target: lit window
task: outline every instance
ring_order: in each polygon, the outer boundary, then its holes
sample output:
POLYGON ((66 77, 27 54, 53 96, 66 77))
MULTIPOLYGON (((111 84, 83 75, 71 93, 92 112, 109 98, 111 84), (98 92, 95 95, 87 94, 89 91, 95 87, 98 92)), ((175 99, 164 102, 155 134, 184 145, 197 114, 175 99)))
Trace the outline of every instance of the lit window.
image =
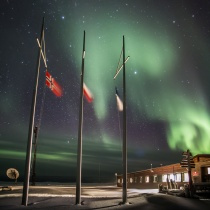
POLYGON ((175 181, 177 182, 181 182, 181 174, 179 173, 180 174, 176 174, 175 177, 175 181))
POLYGON ((169 182, 170 180, 174 181, 174 174, 170 174, 169 178, 169 182))
POLYGON ((189 181, 189 178, 188 173, 184 173, 184 180, 182 181, 187 182, 189 181))
POLYGON ((207 168, 208 174, 210 174, 210 167, 207 168))
POLYGON ((153 178, 153 182, 157 182, 157 175, 154 175, 153 178))
POLYGON ((148 183, 149 181, 149 176, 146 176, 145 178, 145 182, 148 183))
POLYGON ((118 179, 118 183, 120 183, 120 179, 118 179))
POLYGON ((138 182, 142 183, 143 178, 144 177, 140 176, 140 181, 138 182))
POLYGON ((133 183, 133 178, 130 178, 130 183, 133 183))
POLYGON ((167 182, 167 174, 166 174, 162 176, 162 182, 167 182))

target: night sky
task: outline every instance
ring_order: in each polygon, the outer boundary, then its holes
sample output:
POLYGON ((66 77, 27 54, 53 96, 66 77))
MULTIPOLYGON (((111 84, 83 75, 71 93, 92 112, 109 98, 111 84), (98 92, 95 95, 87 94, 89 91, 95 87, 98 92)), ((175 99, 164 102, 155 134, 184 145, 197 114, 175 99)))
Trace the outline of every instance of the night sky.
POLYGON ((45 84, 45 69, 43 61, 41 65, 35 124, 40 126, 38 141, 37 166, 37 176, 56 176, 69 177, 69 181, 75 181, 79 116, 79 95, 82 52, 83 31, 86 31, 85 82, 94 96, 94 103, 89 103, 84 99, 83 160, 83 181, 110 181, 115 179, 114 173, 122 174, 122 113, 117 111, 115 91, 117 85, 119 94, 122 100, 122 72, 113 80, 122 48, 122 37, 125 36, 125 45, 126 57, 131 56, 126 64, 127 98, 127 133, 128 155, 128 172, 159 166, 179 162, 183 151, 190 149, 193 155, 205 153, 210 153, 210 52, 210 1, 206 0, 87 0, 0 0, 0 160, 0 177, 6 176, 6 169, 12 167, 17 168, 23 177, 24 171, 31 103, 35 77, 38 49, 36 38, 40 36, 42 18, 45 17, 45 36, 48 70, 63 88, 63 96, 59 98, 55 96, 45 84))

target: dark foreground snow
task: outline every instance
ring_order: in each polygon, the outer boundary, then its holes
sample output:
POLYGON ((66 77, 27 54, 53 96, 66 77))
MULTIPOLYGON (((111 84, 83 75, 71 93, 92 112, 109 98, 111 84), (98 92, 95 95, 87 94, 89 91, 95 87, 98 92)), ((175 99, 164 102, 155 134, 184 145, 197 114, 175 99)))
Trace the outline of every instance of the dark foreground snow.
POLYGON ((15 210, 38 209, 42 210, 49 209, 47 210, 80 209, 116 209, 151 210, 184 210, 182 209, 191 210, 205 210, 210 209, 210 199, 192 199, 168 195, 162 194, 157 193, 157 190, 148 190, 128 189, 128 204, 122 205, 120 204, 122 200, 121 197, 122 193, 122 189, 112 186, 87 186, 82 188, 82 194, 81 198, 82 202, 82 205, 75 205, 75 187, 67 186, 44 186, 30 187, 28 203, 28 207, 21 205, 22 195, 22 187, 18 186, 15 186, 12 191, 0 191, 0 210, 9 210, 7 209, 15 210))

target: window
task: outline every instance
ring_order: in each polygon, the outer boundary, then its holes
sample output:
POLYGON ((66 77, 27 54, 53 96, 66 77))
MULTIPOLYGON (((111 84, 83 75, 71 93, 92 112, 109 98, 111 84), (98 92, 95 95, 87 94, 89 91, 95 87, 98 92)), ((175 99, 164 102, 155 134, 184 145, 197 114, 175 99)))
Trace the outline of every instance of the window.
POLYGON ((133 178, 130 178, 130 183, 133 183, 133 178))
POLYGON ((181 182, 181 174, 179 173, 180 174, 176 174, 175 177, 175 181, 177 182, 181 182))
POLYGON ((153 178, 153 182, 157 182, 157 175, 154 175, 153 178))
POLYGON ((149 176, 146 176, 145 178, 145 182, 148 183, 149 183, 149 176))
POLYGON ((143 177, 142 176, 138 177, 140 178, 139 181, 141 183, 142 183, 143 177))
POLYGON ((207 173, 210 174, 210 167, 207 168, 207 173))
POLYGON ((188 173, 184 173, 184 178, 183 176, 184 179, 183 180, 184 182, 188 182, 189 180, 189 178, 188 173))
POLYGON ((174 174, 170 174, 169 178, 169 182, 170 180, 174 181, 175 179, 174 174))
POLYGON ((120 183, 120 179, 118 179, 118 183, 120 183))
POLYGON ((137 183, 137 177, 134 177, 134 182, 137 183))
POLYGON ((162 182, 167 182, 167 174, 166 174, 162 176, 162 182))

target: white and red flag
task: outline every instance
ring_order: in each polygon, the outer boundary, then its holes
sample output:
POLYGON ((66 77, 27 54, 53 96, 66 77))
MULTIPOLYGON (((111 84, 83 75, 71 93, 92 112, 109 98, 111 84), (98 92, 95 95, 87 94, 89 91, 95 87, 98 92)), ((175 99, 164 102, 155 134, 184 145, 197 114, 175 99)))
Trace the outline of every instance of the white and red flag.
POLYGON ((88 102, 91 103, 93 100, 93 96, 91 92, 88 87, 87 87, 85 83, 83 83, 83 92, 88 102))
POLYGON ((57 97, 61 97, 63 93, 61 86, 59 85, 48 71, 46 71, 46 83, 45 83, 52 91, 57 97))

